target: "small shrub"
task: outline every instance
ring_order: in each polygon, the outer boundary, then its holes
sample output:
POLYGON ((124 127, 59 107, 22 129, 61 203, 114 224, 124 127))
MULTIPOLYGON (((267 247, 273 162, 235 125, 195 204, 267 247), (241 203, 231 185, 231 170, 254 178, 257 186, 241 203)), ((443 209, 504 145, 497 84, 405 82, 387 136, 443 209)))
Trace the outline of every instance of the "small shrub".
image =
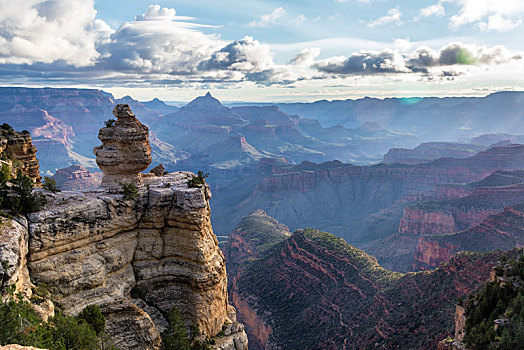
POLYGON ((55 179, 51 177, 47 176, 44 177, 44 182, 42 186, 45 189, 54 193, 58 192, 60 191, 57 186, 55 179))
POLYGON ((46 201, 42 194, 38 193, 33 193, 34 185, 33 181, 28 177, 24 175, 19 171, 16 178, 12 180, 11 194, 4 186, 1 186, 0 191, 1 207, 4 209, 8 209, 14 214, 21 214, 25 215, 29 213, 38 211, 45 205, 46 201))
POLYGON ((110 119, 104 122, 105 127, 113 127, 115 122, 115 120, 114 119, 110 119))
POLYGON ((2 162, 0 173, 0 184, 4 184, 9 180, 11 176, 9 167, 7 164, 3 163, 2 162))
POLYGON ((30 132, 27 130, 23 130, 21 133, 21 134, 26 135, 30 135, 30 132))
POLYGON ((168 325, 167 329, 162 333, 162 341, 164 350, 189 350, 191 349, 189 340, 187 336, 186 326, 182 317, 179 311, 174 307, 173 307, 167 315, 168 325))
POLYGON ((133 200, 137 198, 138 196, 138 189, 136 185, 131 183, 120 183, 124 199, 129 200, 133 200))
POLYGON ((203 171, 199 170, 197 176, 194 177, 188 181, 188 187, 192 188, 196 187, 200 187, 204 184, 206 183, 205 178, 209 177, 209 173, 204 173, 203 171))
POLYGON ((7 123, 3 123, 0 127, 0 128, 4 130, 9 131, 13 130, 12 126, 11 126, 7 123))
POLYGON ((78 318, 85 320, 87 324, 91 326, 99 337, 104 331, 105 327, 105 318, 102 313, 100 307, 93 305, 89 305, 79 314, 78 318))

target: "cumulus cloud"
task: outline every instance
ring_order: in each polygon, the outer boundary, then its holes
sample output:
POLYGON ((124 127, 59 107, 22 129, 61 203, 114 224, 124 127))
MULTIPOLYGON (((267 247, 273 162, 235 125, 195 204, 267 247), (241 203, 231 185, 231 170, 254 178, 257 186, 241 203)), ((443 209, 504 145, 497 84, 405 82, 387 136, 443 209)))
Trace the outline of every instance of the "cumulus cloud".
POLYGON ((175 19, 176 13, 175 9, 171 8, 161 8, 160 5, 150 5, 145 13, 141 15, 138 15, 135 17, 136 21, 159 21, 157 20, 171 21, 175 19))
POLYGON ((248 35, 241 40, 232 42, 219 50, 213 53, 209 59, 201 62, 197 67, 201 70, 222 70, 245 71, 259 71, 267 69, 273 65, 272 54, 268 45, 262 44, 248 35))
POLYGON ((317 58, 320 54, 320 49, 318 48, 306 48, 292 58, 289 63, 293 65, 308 66, 310 66, 314 64, 315 58, 317 58))
POLYGON ((99 64, 106 69, 121 71, 132 71, 169 74, 191 74, 196 73, 199 62, 207 58, 224 44, 214 36, 205 34, 197 30, 192 29, 193 25, 189 23, 168 20, 164 17, 171 17, 168 11, 165 16, 147 16, 138 21, 124 23, 111 37, 111 41, 99 48, 106 56, 99 64))
POLYGON ((93 64, 100 56, 95 44, 106 41, 111 29, 102 20, 95 20, 96 13, 93 0, 32 0, 22 1, 0 0, 0 59, 0 63, 20 63, 30 64, 37 62, 51 63, 57 61, 64 61, 75 66, 85 66, 93 64))
POLYGON ((447 0, 455 2, 460 6, 459 13, 450 18, 450 27, 457 28, 463 25, 470 24, 475 24, 483 30, 507 31, 512 29, 521 24, 521 16, 524 12, 524 2, 521 0, 506 0, 502 1, 498 0, 447 0))
POLYGON ((372 27, 380 26, 393 23, 398 25, 402 24, 401 18, 402 14, 399 10, 398 8, 393 8, 389 10, 388 9, 387 15, 386 15, 368 23, 368 27, 374 28, 372 27))
POLYGON ((319 71, 337 74, 360 75, 384 73, 399 73, 408 72, 404 64, 404 59, 398 52, 390 50, 385 50, 381 52, 363 52, 355 53, 348 57, 335 57, 318 61, 315 66, 319 71))
POLYGON ((484 31, 497 31, 502 32, 509 31, 515 28, 521 24, 523 20, 519 19, 513 20, 509 18, 505 18, 499 13, 488 17, 487 22, 481 22, 477 24, 479 28, 484 31))
POLYGON ((483 46, 481 47, 467 46, 460 43, 451 43, 437 51, 424 47, 419 48, 407 59, 406 66, 413 70, 420 70, 431 67, 442 66, 465 65, 498 65, 522 59, 521 54, 513 54, 503 46, 495 46, 490 48, 483 46))
POLYGON ((321 72, 340 75, 366 75, 412 73, 422 73, 426 75, 436 75, 447 77, 463 75, 465 73, 456 70, 460 67, 471 66, 495 66, 522 60, 523 58, 521 54, 512 53, 503 46, 494 46, 490 48, 484 46, 480 47, 468 46, 461 43, 451 43, 437 51, 427 47, 419 47, 410 54, 404 55, 395 50, 371 51, 365 51, 354 53, 347 57, 339 56, 321 60, 315 62, 313 66, 321 72))

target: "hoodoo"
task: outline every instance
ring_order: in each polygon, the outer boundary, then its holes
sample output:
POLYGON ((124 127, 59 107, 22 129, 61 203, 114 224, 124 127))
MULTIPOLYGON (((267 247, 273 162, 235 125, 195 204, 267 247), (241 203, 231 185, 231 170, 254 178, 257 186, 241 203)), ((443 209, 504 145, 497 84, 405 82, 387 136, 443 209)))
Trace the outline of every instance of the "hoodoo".
POLYGON ((131 183, 138 184, 142 182, 139 173, 147 168, 152 161, 151 152, 148 135, 149 131, 147 127, 140 122, 135 116, 127 104, 119 104, 113 109, 113 114, 117 119, 113 126, 107 125, 99 131, 98 138, 102 141, 102 145, 95 147, 93 151, 96 156, 96 162, 104 174, 102 181, 102 186, 107 187, 115 187, 122 183, 131 183))

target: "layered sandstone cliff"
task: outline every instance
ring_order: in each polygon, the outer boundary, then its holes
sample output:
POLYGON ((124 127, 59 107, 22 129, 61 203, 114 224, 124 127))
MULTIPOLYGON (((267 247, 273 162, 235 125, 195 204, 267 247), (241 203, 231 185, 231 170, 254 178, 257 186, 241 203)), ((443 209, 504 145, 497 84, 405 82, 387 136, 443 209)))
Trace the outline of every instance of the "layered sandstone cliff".
POLYGON ((496 249, 509 249, 517 247, 521 247, 524 243, 524 209, 521 205, 512 207, 507 207, 501 212, 490 216, 477 225, 473 226, 466 230, 450 234, 436 235, 424 235, 420 236, 415 252, 413 262, 413 268, 417 270, 428 270, 437 267, 439 264, 448 262, 455 253, 461 251, 474 251, 481 252, 490 251, 496 249))
MULTIPOLYGON (((2 232, 7 231, 11 236, 3 234, 0 244, 0 256, 9 258, 11 268, 1 274, 5 285, 15 283, 20 286, 19 290, 31 295, 29 277, 36 285, 45 284, 51 289, 54 300, 64 313, 76 315, 86 306, 92 304, 99 305, 107 319, 107 331, 121 349, 157 349, 160 345, 160 333, 167 323, 164 316, 173 306, 180 310, 188 326, 196 325, 205 337, 213 337, 222 331, 224 324, 232 322, 231 309, 228 314, 225 262, 212 229, 209 217, 209 188, 187 188, 187 180, 192 177, 191 173, 181 172, 158 177, 145 178, 148 185, 140 188, 136 199, 126 199, 118 191, 101 189, 81 192, 61 192, 54 194, 45 192, 48 202, 44 210, 29 215, 28 223, 10 223, 13 227, 2 225, 2 232)), ((220 339, 223 349, 247 349, 247 339, 242 325, 233 322, 225 339, 220 339)))
MULTIPOLYGON (((214 338, 216 350, 247 350, 247 339, 243 325, 236 321, 235 309, 228 305, 226 268, 225 261, 211 226, 209 200, 211 196, 208 185, 188 188, 188 181, 195 175, 186 171, 159 176, 138 173, 150 163, 150 149, 146 129, 132 114, 127 105, 120 105, 114 110, 118 119, 115 126, 103 128, 101 133, 104 144, 95 152, 105 174, 106 186, 90 190, 53 192, 38 189, 46 198, 46 206, 39 211, 1 225, 0 248, 0 276, 1 287, 14 284, 29 299, 36 284, 51 290, 53 303, 65 314, 76 315, 89 305, 99 305, 106 318, 106 330, 120 349, 159 349, 161 345, 160 334, 168 324, 165 316, 174 307, 179 310, 189 330, 196 327, 204 338, 214 338), (127 193, 116 181, 127 181, 141 185, 127 193)), ((45 317, 53 314, 53 304, 48 301, 41 306, 40 314, 45 317)))
POLYGON ((0 154, 6 159, 10 166, 14 171, 19 170, 25 175, 31 178, 36 182, 40 182, 41 178, 39 171, 39 162, 36 156, 37 148, 33 145, 30 134, 26 132, 19 133, 11 129, 6 129, 2 128, 0 131, 0 154))

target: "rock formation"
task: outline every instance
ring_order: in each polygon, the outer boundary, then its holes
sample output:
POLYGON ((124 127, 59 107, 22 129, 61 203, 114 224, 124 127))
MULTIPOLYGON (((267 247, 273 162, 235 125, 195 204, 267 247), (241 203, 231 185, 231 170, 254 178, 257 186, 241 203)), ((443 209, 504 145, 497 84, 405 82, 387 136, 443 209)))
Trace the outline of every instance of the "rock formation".
POLYGON ((100 189, 91 191, 47 193, 48 203, 44 210, 29 215, 28 223, 10 222, 13 227, 3 224, 0 238, 10 243, 0 243, 0 259, 10 261, 11 268, 2 272, 5 284, 16 283, 21 291, 31 294, 24 282, 29 283, 29 276, 36 285, 44 283, 52 290, 54 300, 59 303, 63 313, 77 315, 86 305, 95 304, 100 306, 107 320, 106 330, 121 349, 158 349, 160 345, 160 333, 167 324, 164 316, 173 306, 180 310, 188 326, 196 325, 205 337, 213 337, 220 333, 226 321, 231 323, 226 336, 218 338, 224 349, 247 349, 247 339, 242 325, 231 319, 234 313, 228 306, 227 298, 225 262, 209 219, 209 190, 207 186, 200 188, 187 188, 187 182, 194 174, 183 172, 144 179, 148 186, 141 187, 135 200, 123 198, 122 194, 100 189))
POLYGON ((139 121, 131 111, 128 104, 119 104, 114 109, 113 114, 117 119, 114 125, 100 129, 98 137, 102 142, 102 145, 95 147, 93 151, 96 156, 96 162, 104 174, 102 181, 102 186, 109 187, 113 187, 117 186, 121 183, 130 183, 139 184, 141 180, 138 174, 146 169, 152 161, 151 154, 151 148, 149 144, 149 129, 139 121))
MULTIPOLYGON (((235 183, 219 190, 215 202, 213 221, 216 230, 222 232, 230 232, 236 223, 256 209, 262 209, 279 221, 289 226, 291 230, 303 227, 316 227, 336 234, 351 242, 364 242, 369 237, 369 232, 362 229, 366 217, 392 205, 407 195, 418 194, 431 191, 435 185, 448 183, 466 183, 480 180, 498 170, 524 170, 524 145, 511 145, 503 147, 495 147, 471 157, 462 159, 440 159, 426 164, 416 165, 389 165, 357 166, 336 161, 327 162, 320 164, 306 162, 296 165, 265 167, 269 174, 258 171, 245 180, 242 187, 235 183)), ((483 195, 479 189, 478 196, 483 195)))
POLYGON ((36 156, 37 148, 32 143, 31 137, 29 133, 25 132, 20 133, 16 132, 12 129, 2 129, 0 131, 0 154, 6 157, 8 163, 10 163, 14 173, 19 169, 25 175, 32 179, 36 182, 40 182, 41 178, 39 171, 39 162, 36 156))
POLYGON ((99 187, 102 173, 92 173, 81 165, 73 165, 68 167, 57 170, 53 177, 55 180, 58 188, 62 190, 73 191, 78 190, 82 190, 99 187))
POLYGON ((471 251, 484 252, 499 249, 509 249, 524 246, 524 208, 520 204, 519 206, 507 207, 501 212, 488 217, 479 224, 471 227, 469 229, 451 234, 435 235, 424 235, 419 238, 414 257, 413 264, 413 268, 417 270, 428 270, 437 267, 439 264, 447 262, 456 252, 463 251, 471 251))
MULTIPOLYGON (((202 338, 214 338, 216 350, 247 350, 247 339, 243 325, 236 321, 235 309, 228 305, 226 268, 225 261, 211 226, 209 200, 211 196, 208 185, 190 189, 186 183, 195 175, 186 171, 158 176, 139 176, 138 172, 148 166, 151 159, 146 127, 137 120, 126 105, 118 105, 114 112, 118 119, 113 127, 105 127, 99 132, 103 145, 94 150, 104 174, 105 187, 82 191, 44 192, 48 202, 41 211, 29 214, 27 220, 21 219, 2 224, 0 238, 0 261, 8 261, 0 267, 0 278, 3 286, 15 284, 18 290, 29 298, 35 285, 46 285, 52 293, 53 299, 65 314, 77 315, 88 305, 99 305, 106 318, 106 330, 120 349, 159 349, 161 345, 160 333, 167 327, 166 314, 174 307, 179 310, 188 328, 197 326, 202 338), (113 185, 124 181, 145 185, 137 187, 137 193, 125 196, 113 185)), ((40 312, 43 316, 52 314, 52 307, 40 312)))

